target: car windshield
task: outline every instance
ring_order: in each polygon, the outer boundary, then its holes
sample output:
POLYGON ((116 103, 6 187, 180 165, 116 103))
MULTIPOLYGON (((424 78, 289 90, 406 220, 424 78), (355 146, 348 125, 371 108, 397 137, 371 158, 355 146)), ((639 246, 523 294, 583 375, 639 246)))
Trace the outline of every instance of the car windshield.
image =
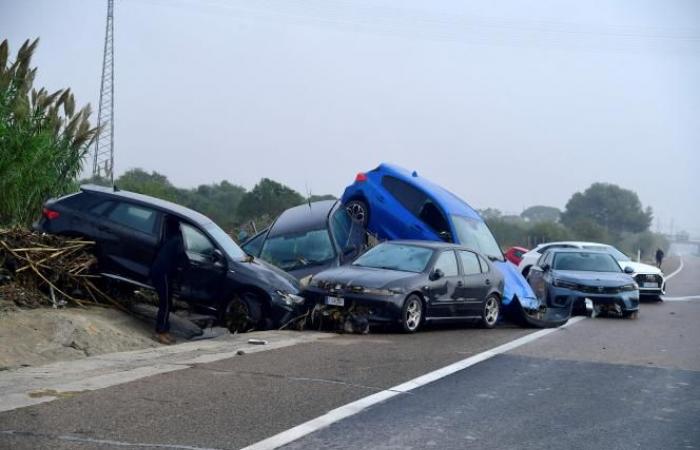
POLYGON ((500 248, 493 235, 487 226, 482 220, 453 215, 452 218, 459 242, 463 245, 479 252, 493 260, 503 261, 503 255, 500 248))
POLYGON ((246 256, 245 252, 234 242, 232 238, 217 225, 212 222, 204 227, 211 236, 222 248, 225 253, 235 260, 243 260, 246 256))
POLYGON ((288 235, 282 235, 269 238, 264 243, 260 254, 261 258, 287 271, 309 266, 320 265, 332 260, 336 255, 327 229, 319 229, 288 235))
POLYGON ((557 270, 583 271, 598 272, 621 272, 620 266, 610 254, 602 253, 572 252, 570 253, 558 253, 554 255, 553 268, 557 270))
POLYGON ((394 270, 419 273, 424 271, 433 253, 431 249, 412 245, 383 243, 373 248, 357 259, 353 264, 356 266, 394 270))

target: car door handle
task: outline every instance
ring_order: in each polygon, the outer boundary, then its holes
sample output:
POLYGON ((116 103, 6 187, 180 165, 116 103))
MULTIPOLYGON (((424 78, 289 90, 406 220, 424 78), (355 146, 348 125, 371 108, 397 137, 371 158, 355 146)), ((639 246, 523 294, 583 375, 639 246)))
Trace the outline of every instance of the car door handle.
POLYGON ((485 282, 486 285, 490 285, 491 284, 490 279, 486 279, 485 282))
POLYGON ((456 284, 457 287, 464 287, 464 283, 462 281, 458 281, 456 284))

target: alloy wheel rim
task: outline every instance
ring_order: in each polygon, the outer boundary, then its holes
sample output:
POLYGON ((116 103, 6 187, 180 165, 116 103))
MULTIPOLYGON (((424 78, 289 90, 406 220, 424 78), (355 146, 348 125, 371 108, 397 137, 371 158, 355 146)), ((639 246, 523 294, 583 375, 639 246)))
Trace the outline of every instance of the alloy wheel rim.
POLYGON ((365 223, 364 222, 366 215, 364 208, 358 202, 353 202, 348 206, 347 210, 352 219, 353 219, 357 222, 365 223))
POLYGON ((406 311, 406 326, 411 330, 415 330, 419 325, 422 313, 422 309, 419 301, 412 299, 410 299, 406 311))
POLYGON ((492 297, 487 300, 485 307, 485 321, 490 325, 494 324, 498 317, 499 312, 499 308, 498 303, 495 298, 492 297))

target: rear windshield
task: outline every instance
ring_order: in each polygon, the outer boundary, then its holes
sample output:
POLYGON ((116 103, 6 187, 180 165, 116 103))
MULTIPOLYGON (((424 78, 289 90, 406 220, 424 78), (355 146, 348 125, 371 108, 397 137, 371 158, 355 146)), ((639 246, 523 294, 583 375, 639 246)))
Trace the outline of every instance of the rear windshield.
POLYGON ((584 271, 599 272, 621 272, 621 268, 614 258, 610 255, 605 253, 591 253, 581 252, 579 253, 558 253, 554 255, 553 268, 557 270, 584 271))
POLYGON ((419 273, 424 271, 434 251, 428 248, 409 245, 383 243, 373 248, 357 259, 353 264, 356 266, 387 269, 419 273))
POLYGON ((286 271, 298 269, 305 267, 325 264, 335 258, 336 254, 327 229, 317 229, 295 234, 278 236, 265 240, 260 254, 261 258, 281 268, 286 271))

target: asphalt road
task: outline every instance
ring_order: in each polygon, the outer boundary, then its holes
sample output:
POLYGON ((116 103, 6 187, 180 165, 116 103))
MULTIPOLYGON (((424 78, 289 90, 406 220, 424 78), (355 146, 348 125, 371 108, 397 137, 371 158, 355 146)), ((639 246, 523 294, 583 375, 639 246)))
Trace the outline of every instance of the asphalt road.
MULTIPOLYGON (((700 448, 700 326, 700 301, 672 301, 643 304, 639 320, 588 319, 371 407, 289 444, 291 448, 700 448)), ((509 326, 488 330, 465 327, 439 327, 414 335, 382 333, 359 336, 341 336, 260 353, 249 354, 155 376, 38 405, 0 413, 0 448, 25 449, 43 448, 74 449, 136 448, 233 449, 250 445, 340 407, 534 332, 509 326)), ((669 296, 700 295, 700 258, 685 258, 684 269, 669 282, 669 296)))

